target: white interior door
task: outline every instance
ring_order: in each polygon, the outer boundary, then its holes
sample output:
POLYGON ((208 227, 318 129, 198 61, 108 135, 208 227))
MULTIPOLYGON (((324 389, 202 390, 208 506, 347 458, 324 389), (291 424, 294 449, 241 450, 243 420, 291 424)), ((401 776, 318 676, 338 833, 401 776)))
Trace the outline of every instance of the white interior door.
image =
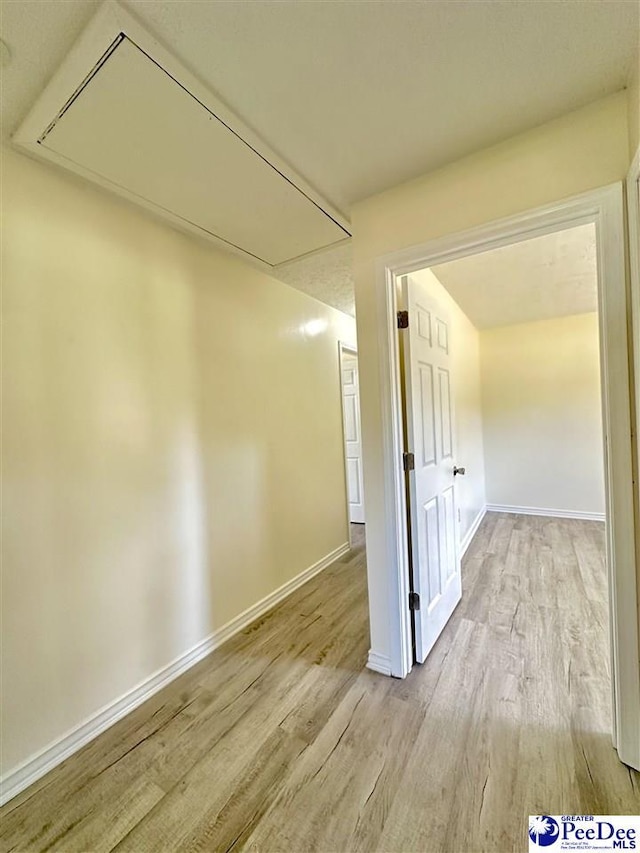
POLYGON ((359 397, 358 364, 357 356, 353 353, 343 352, 341 365, 346 463, 347 484, 349 507, 349 518, 351 522, 364 523, 363 472, 361 442, 361 431, 359 397))
POLYGON ((452 397, 451 331, 449 318, 423 285, 406 275, 402 280, 403 301, 408 313, 409 327, 402 331, 407 435, 407 451, 414 453, 414 469, 409 471, 409 500, 413 589, 419 596, 419 609, 415 610, 415 641, 417 662, 424 661, 461 598, 461 572, 457 543, 454 480, 455 448, 452 397))

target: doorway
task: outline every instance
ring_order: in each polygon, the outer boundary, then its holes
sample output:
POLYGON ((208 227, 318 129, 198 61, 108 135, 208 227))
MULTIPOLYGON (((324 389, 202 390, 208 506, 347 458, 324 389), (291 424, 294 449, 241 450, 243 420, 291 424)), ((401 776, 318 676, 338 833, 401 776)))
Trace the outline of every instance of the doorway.
POLYGON ((362 451, 362 442, 360 410, 358 353, 355 347, 339 342, 339 353, 340 381, 342 404, 346 488, 350 537, 352 542, 352 524, 365 524, 365 514, 362 451))
POLYGON ((403 446, 399 358, 397 339, 398 280, 411 272, 580 225, 595 225, 597 237, 598 287, 603 424, 605 439, 605 482, 608 519, 607 552, 611 641, 613 724, 612 739, 624 763, 640 768, 640 675, 638 671, 638 633, 635 561, 634 520, 626 298, 621 187, 616 185, 460 234, 453 235, 386 257, 380 262, 378 283, 380 335, 387 345, 382 404, 387 424, 384 452, 384 491, 391 509, 385 521, 387 535, 394 546, 388 565, 388 582, 391 600, 390 617, 392 635, 390 673, 404 678, 411 668, 411 625, 409 589, 409 552, 402 458, 403 446))
POLYGON ((412 459, 406 474, 413 604, 415 659, 422 664, 459 602, 462 593, 461 560, 486 512, 566 520, 555 533, 557 551, 567 551, 564 561, 549 561, 547 535, 526 537, 524 518, 519 524, 523 535, 521 572, 517 571, 511 551, 506 569, 514 585, 544 585, 549 591, 536 597, 547 603, 559 588, 574 599, 574 607, 588 609, 588 598, 606 601, 606 569, 601 556, 606 506, 605 501, 598 321, 596 237, 594 225, 584 225, 477 254, 403 276, 399 287, 402 321, 398 333, 402 365, 406 452, 412 459), (588 530, 593 561, 571 557, 574 549, 583 557, 581 541, 588 530), (564 573, 579 579, 563 585, 564 573))

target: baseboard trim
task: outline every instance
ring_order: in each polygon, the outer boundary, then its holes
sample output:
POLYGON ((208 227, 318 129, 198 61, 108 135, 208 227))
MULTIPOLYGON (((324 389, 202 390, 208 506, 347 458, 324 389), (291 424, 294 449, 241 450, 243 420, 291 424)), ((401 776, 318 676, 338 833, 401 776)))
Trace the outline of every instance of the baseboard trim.
POLYGON ((470 544, 487 512, 487 506, 485 505, 478 513, 471 526, 461 541, 460 546, 460 557, 462 558, 465 554, 470 544))
POLYGON ((122 696, 102 709, 83 723, 9 773, 0 780, 0 806, 5 804, 124 717, 228 640, 282 601, 309 580, 349 551, 350 543, 344 543, 295 577, 256 603, 122 696))
POLYGON ((486 510, 490 512, 499 512, 517 514, 586 520, 605 522, 607 516, 603 513, 594 513, 578 511, 565 510, 507 505, 488 504, 486 510))
POLYGON ((374 650, 369 650, 367 664, 367 668, 377 673, 388 676, 392 676, 391 663, 390 658, 373 651, 374 650))

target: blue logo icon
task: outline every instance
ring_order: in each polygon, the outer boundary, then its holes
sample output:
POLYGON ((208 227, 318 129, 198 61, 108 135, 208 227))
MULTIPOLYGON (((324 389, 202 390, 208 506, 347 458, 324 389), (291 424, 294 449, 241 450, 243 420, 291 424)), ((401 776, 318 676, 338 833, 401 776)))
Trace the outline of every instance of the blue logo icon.
POLYGON ((542 815, 531 817, 529 824, 529 836, 532 842, 542 847, 548 846, 556 842, 559 836, 559 829, 558 824, 555 819, 549 816, 542 815))

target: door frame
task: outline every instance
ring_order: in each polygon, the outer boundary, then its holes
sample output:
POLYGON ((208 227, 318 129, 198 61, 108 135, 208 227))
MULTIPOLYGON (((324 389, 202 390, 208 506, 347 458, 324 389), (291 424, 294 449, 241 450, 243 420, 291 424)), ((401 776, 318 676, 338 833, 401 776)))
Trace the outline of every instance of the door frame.
MULTIPOLYGON (((630 294, 632 330, 632 343, 634 372, 635 410, 635 449, 636 507, 636 577, 638 581, 638 611, 640 619, 640 437, 639 433, 640 423, 640 147, 637 148, 626 181, 627 219, 628 223, 630 282, 630 294)), ((637 738, 640 742, 640 730, 637 738)), ((640 753, 640 744, 637 751, 640 753)))
MULTIPOLYGON (((637 432, 640 425, 640 369, 640 146, 636 152, 626 179, 627 216, 628 220, 629 242, 631 314, 632 319, 633 341, 639 343, 633 347, 636 409, 636 467, 640 469, 640 437, 637 432)), ((640 476, 637 476, 637 517, 639 536, 637 558, 640 572, 640 476)))
POLYGON ((358 356, 357 346, 341 340, 338 340, 338 360, 342 425, 344 468, 345 482, 346 512, 347 528, 349 536, 349 545, 353 544, 352 539, 350 513, 349 510, 349 494, 348 471, 345 422, 344 399, 342 374, 343 354, 358 356))
POLYGON ((383 480, 386 534, 389 545, 386 562, 390 613, 390 661, 392 674, 404 678, 412 668, 410 611, 408 605, 409 562, 406 523, 406 505, 402 459, 403 449, 399 354, 397 331, 397 278, 408 273, 576 226, 595 224, 597 241, 598 290, 607 525, 607 555, 612 668, 613 742, 624 762, 640 769, 640 686, 633 480, 627 289, 625 271, 624 210, 622 183, 617 183, 471 229, 448 235, 377 258, 376 268, 377 331, 380 348, 381 405, 383 421, 383 480))

